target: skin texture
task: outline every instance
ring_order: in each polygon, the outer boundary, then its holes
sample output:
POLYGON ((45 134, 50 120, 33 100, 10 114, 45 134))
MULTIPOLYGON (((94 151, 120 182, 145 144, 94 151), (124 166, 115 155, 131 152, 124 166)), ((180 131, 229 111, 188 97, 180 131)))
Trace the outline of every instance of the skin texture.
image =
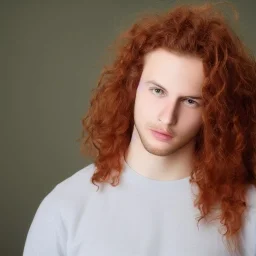
POLYGON ((134 118, 135 122, 131 141, 126 158, 126 162, 136 171, 145 176, 150 178, 162 180, 179 179, 190 175, 191 169, 191 160, 194 149, 195 138, 202 124, 202 99, 195 99, 189 96, 201 97, 201 91, 204 78, 203 66, 202 61, 198 58, 187 56, 182 56, 163 49, 158 49, 149 53, 145 57, 145 62, 139 85, 136 94, 134 113, 134 118), (165 141, 161 141, 155 138, 152 134, 151 129, 163 130, 172 134, 172 139, 165 141))

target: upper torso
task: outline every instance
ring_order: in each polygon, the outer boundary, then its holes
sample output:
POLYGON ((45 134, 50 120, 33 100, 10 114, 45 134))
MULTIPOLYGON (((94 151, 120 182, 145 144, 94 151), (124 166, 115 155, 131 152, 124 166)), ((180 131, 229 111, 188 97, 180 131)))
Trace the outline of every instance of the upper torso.
MULTIPOLYGON (((174 255, 179 256, 230 256, 219 232, 220 225, 217 220, 210 223, 202 221, 198 224, 196 219, 199 215, 199 210, 193 206, 194 198, 188 178, 174 181, 161 181, 151 180, 138 174, 126 165, 121 177, 120 184, 115 187, 105 183, 97 192, 97 187, 90 183, 90 179, 93 173, 94 164, 91 164, 56 187, 48 196, 39 211, 43 212, 47 207, 51 216, 51 207, 59 208, 52 214, 57 231, 54 237, 58 240, 58 249, 54 248, 58 254, 46 254, 50 256, 83 256, 87 255, 92 256, 166 256, 174 255)), ((243 250, 242 256, 256 256, 256 212, 254 203, 250 204, 246 216, 246 222, 241 234, 243 250)), ((37 249, 34 244, 34 249, 29 245, 43 238, 47 224, 44 224, 44 228, 40 235, 40 221, 43 215, 39 212, 35 217, 28 235, 24 256, 33 256, 29 252, 37 249)), ((250 200, 255 200, 255 188, 250 194, 250 200)))

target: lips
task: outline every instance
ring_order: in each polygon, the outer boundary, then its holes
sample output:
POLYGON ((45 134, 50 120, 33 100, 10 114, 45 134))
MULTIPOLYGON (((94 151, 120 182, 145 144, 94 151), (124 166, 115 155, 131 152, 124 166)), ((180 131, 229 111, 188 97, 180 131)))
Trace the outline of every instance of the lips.
POLYGON ((161 130, 153 130, 151 131, 156 132, 163 135, 173 137, 172 134, 169 133, 165 131, 161 130))
POLYGON ((172 135, 171 137, 170 133, 166 133, 165 131, 159 130, 151 130, 153 137, 159 141, 166 142, 170 142, 172 139, 172 135))

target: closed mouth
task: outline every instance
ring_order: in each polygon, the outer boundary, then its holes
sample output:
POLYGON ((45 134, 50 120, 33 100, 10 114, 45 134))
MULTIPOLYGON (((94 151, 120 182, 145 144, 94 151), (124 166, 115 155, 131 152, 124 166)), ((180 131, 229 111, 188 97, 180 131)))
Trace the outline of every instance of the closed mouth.
POLYGON ((163 131, 157 130, 151 130, 153 131, 167 136, 173 137, 171 134, 163 131))

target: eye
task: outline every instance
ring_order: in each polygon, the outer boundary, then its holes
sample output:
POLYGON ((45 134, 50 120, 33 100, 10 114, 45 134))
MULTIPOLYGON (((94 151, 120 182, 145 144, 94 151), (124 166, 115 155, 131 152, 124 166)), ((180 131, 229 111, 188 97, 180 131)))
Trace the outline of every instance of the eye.
POLYGON ((150 91, 154 92, 153 93, 153 94, 157 95, 161 95, 165 92, 161 89, 159 88, 150 88, 150 91))
POLYGON ((189 98, 187 98, 183 100, 187 105, 192 106, 197 106, 198 104, 199 103, 189 98))

